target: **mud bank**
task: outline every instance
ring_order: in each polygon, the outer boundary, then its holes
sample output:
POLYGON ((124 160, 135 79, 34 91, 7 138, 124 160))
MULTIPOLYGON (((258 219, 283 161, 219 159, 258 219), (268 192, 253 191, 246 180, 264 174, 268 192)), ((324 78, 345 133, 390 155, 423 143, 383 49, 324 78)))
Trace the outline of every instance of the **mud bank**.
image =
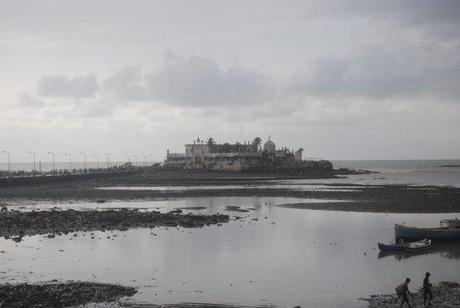
MULTIPOLYGON (((433 305, 427 307, 447 308, 460 307, 460 284, 453 282, 442 282, 437 285, 433 285, 433 305)), ((369 302, 369 308, 388 308, 399 307, 400 303, 398 299, 397 295, 374 295, 370 297, 372 298, 362 299, 369 302)), ((411 305, 415 308, 416 307, 425 307, 423 304, 422 288, 418 292, 414 292, 413 296, 410 300, 411 305)))
POLYGON ((19 212, 20 211, 4 211, 0 212, 0 237, 11 238, 18 242, 26 235, 46 234, 50 237, 77 231, 116 230, 126 230, 130 228, 136 228, 140 227, 151 228, 163 226, 176 227, 197 228, 209 225, 227 222, 229 221, 229 216, 220 214, 208 215, 202 215, 182 214, 182 210, 176 210, 168 213, 152 212, 141 212, 137 210, 123 210, 87 211, 77 211, 73 210, 57 211, 59 210, 45 211, 19 212))
POLYGON ((76 282, 71 281, 64 283, 23 284, 6 284, 0 285, 0 307, 65 307, 83 305, 89 303, 106 303, 115 301, 122 297, 134 295, 137 291, 133 288, 110 284, 106 284, 87 282, 76 282))
MULTIPOLYGON (((154 200, 168 198, 208 197, 229 196, 292 197, 337 200, 343 200, 347 202, 312 204, 302 204, 300 199, 297 207, 313 209, 367 212, 409 213, 460 213, 460 188, 429 186, 379 185, 335 184, 321 184, 324 186, 333 188, 337 186, 345 187, 350 186, 354 188, 347 191, 334 190, 322 191, 303 191, 292 188, 260 188, 240 189, 228 188, 221 184, 222 189, 208 190, 163 191, 143 190, 103 190, 98 188, 110 183, 90 182, 81 183, 40 185, 27 187, 0 187, 0 205, 14 205, 24 201, 49 201, 54 202, 79 200, 93 202, 104 200, 108 201, 115 200, 154 200)), ((232 183, 256 185, 260 181, 238 180, 233 179, 232 183)), ((130 186, 131 182, 115 184, 130 186)), ((189 185, 198 184, 192 181, 189 185)))

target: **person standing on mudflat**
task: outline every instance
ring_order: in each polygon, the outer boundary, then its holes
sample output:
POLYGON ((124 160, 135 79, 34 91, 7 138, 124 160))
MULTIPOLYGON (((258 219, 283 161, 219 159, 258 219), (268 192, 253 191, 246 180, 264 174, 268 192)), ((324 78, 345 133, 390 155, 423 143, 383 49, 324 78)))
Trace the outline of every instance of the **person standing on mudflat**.
POLYGON ((429 298, 429 305, 433 304, 432 303, 433 296, 432 291, 432 285, 429 280, 429 278, 431 274, 428 272, 426 272, 425 277, 423 281, 423 293, 424 305, 426 305, 426 299, 429 298))
POLYGON ((411 304, 410 306, 408 295, 412 296, 413 295, 409 292, 408 285, 411 280, 409 279, 411 278, 406 278, 405 282, 401 284, 396 288, 396 292, 399 298, 400 297, 402 299, 401 303, 400 308, 406 303, 409 308, 412 308, 411 304))

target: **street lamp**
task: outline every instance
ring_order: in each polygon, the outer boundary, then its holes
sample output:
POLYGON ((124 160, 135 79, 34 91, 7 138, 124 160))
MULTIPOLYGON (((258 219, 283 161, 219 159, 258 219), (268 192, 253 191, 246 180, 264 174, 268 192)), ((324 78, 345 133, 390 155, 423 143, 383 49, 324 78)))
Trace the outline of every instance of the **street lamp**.
POLYGON ((52 172, 54 175, 55 165, 55 153, 53 152, 48 152, 48 154, 52 155, 52 172))
POLYGON ((142 154, 142 156, 144 160, 144 167, 147 167, 147 159, 148 155, 144 154, 142 154))
POLYGON ((10 173, 10 152, 5 150, 3 150, 2 153, 6 153, 7 155, 7 165, 8 173, 10 173))
POLYGON ((65 153, 65 156, 69 156, 69 172, 71 172, 72 168, 72 157, 71 159, 72 155, 71 154, 65 153))
POLYGON ((134 157, 134 165, 138 164, 137 163, 137 155, 133 155, 135 154, 131 155, 134 157))
POLYGON ((96 159, 97 165, 97 169, 99 169, 99 155, 97 154, 93 154, 93 158, 94 156, 96 159))
POLYGON ((86 167, 86 153, 82 152, 79 153, 83 156, 84 162, 84 168, 83 168, 85 171, 86 167))
POLYGON ((28 153, 31 154, 33 154, 33 170, 32 168, 33 173, 35 172, 36 168, 36 160, 35 153, 34 151, 30 151, 29 149, 28 153))
POLYGON ((106 157, 106 164, 108 170, 109 166, 110 153, 104 153, 104 154, 106 157))

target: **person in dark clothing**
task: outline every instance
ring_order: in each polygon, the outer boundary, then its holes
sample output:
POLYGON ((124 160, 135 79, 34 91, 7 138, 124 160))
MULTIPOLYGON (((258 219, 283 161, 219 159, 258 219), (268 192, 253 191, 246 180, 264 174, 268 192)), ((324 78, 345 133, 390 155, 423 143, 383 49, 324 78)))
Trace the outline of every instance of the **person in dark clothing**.
POLYGON ((431 274, 428 272, 427 272, 423 281, 423 293, 424 305, 426 305, 426 301, 428 297, 429 299, 429 305, 433 304, 432 303, 433 296, 432 291, 432 285, 429 280, 429 278, 431 274))
POLYGON ((411 280, 409 279, 411 278, 406 278, 405 282, 400 285, 396 288, 396 292, 399 298, 400 297, 402 299, 401 303, 400 308, 406 303, 409 308, 412 308, 411 304, 410 306, 408 295, 412 296, 413 295, 409 292, 408 285, 411 280))

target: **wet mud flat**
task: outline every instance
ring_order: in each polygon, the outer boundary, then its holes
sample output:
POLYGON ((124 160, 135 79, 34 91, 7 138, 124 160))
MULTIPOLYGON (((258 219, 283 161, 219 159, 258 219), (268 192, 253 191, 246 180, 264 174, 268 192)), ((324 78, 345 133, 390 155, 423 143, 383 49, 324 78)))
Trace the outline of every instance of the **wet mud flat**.
POLYGON ((92 303, 106 303, 113 302, 123 297, 131 296, 138 292, 134 288, 113 284, 107 284, 88 282, 78 282, 71 281, 63 283, 51 282, 52 283, 29 284, 25 283, 21 284, 0 284, 0 307, 71 307, 92 303))
MULTIPOLYGON (((0 205, 13 205, 23 201, 47 201, 51 202, 72 201, 87 201, 92 202, 118 200, 155 200, 169 198, 236 196, 285 197, 342 200, 349 202, 325 203, 315 204, 299 202, 295 207, 312 209, 369 212, 408 213, 460 213, 460 188, 437 186, 378 185, 366 185, 335 183, 317 184, 333 188, 338 186, 343 187, 349 186, 353 188, 347 191, 341 191, 332 189, 327 191, 304 191, 291 188, 266 188, 267 182, 263 182, 264 188, 250 188, 242 189, 227 187, 222 183, 213 182, 213 185, 219 185, 220 189, 198 190, 167 190, 163 191, 147 190, 113 190, 97 189, 100 187, 116 185, 129 186, 134 184, 131 179, 122 179, 118 178, 115 183, 109 180, 99 181, 84 181, 61 184, 54 184, 7 187, 0 187, 0 205)), ((249 185, 257 185, 261 180, 236 179, 232 178, 230 184, 249 185)), ((188 185, 203 185, 203 178, 197 181, 189 180, 188 185)), ((211 179, 207 179, 205 184, 210 184, 211 179)), ((147 179, 142 185, 149 185, 147 179)), ((270 182, 276 185, 278 182, 270 182)))
POLYGON ((208 225, 224 223, 229 221, 229 216, 221 214, 205 215, 183 214, 181 210, 177 210, 166 213, 161 213, 156 211, 146 212, 142 212, 136 209, 132 210, 123 209, 119 210, 90 211, 62 210, 40 211, 23 212, 12 210, 2 210, 0 213, 0 237, 11 238, 18 242, 26 235, 49 234, 48 237, 80 231, 113 230, 127 230, 131 228, 152 228, 164 226, 169 227, 199 228, 208 225))
MULTIPOLYGON (((460 307, 460 284, 453 282, 441 282, 437 285, 433 285, 433 305, 427 307, 449 308, 460 307)), ((374 295, 367 299, 361 299, 369 302, 369 308, 391 308, 400 306, 400 301, 395 293, 394 295, 374 295)), ((410 302, 413 307, 425 307, 423 303, 423 297, 422 288, 417 292, 413 292, 412 298, 410 298, 410 302)))

